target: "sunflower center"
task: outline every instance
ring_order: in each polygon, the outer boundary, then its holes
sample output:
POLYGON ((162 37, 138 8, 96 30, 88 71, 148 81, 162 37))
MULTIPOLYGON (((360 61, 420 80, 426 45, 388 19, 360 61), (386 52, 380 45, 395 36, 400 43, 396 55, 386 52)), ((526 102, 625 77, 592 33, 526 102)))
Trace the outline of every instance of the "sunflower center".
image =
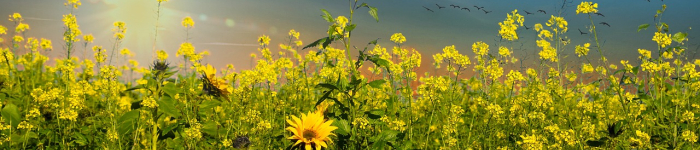
POLYGON ((317 133, 315 131, 311 130, 305 130, 303 133, 303 137, 308 140, 310 140, 316 137, 317 133))

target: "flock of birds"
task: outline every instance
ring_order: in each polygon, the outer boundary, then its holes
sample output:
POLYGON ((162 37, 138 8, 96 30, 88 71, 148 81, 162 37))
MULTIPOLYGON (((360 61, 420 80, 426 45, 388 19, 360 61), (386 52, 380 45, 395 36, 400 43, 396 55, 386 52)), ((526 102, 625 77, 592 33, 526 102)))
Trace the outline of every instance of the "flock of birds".
MULTIPOLYGON (((462 7, 457 5, 451 4, 449 6, 453 7, 453 8, 462 10, 466 10, 470 12, 472 12, 470 11, 472 10, 467 7, 462 7)), ((481 7, 474 5, 473 7, 477 9, 477 10, 481 10, 486 14, 490 13, 491 12, 493 11, 487 11, 483 6, 481 7)), ((444 6, 440 6, 439 4, 435 4, 439 10, 440 9, 447 8, 444 6)), ((423 6, 427 11, 434 12, 433 10, 425 6, 423 6)))
MULTIPOLYGON (((452 4, 448 5, 452 7, 455 9, 465 10, 471 12, 470 8, 466 7, 462 7, 457 5, 452 4)), ((488 11, 482 6, 478 6, 474 5, 473 7, 484 12, 486 14, 487 14, 493 11, 488 11)), ((424 8, 428 11, 432 12, 436 12, 434 10, 429 8, 425 6, 421 6, 424 8)), ((537 13, 547 14, 545 10, 540 10, 542 9, 538 10, 537 10, 536 14, 537 13)), ((600 22, 599 24, 611 27, 609 23, 605 22, 600 22)), ((447 8, 444 6, 442 6, 438 4, 434 4, 437 6, 438 10, 440 9, 447 8)), ((530 12, 525 10, 526 15, 534 15, 535 13, 530 12)), ((604 17, 606 16, 601 13, 594 13, 595 15, 604 17)), ((589 33, 584 32, 579 29, 578 30, 581 35, 587 34, 589 33)), ((531 27, 523 26, 527 29, 525 30, 529 30, 531 27)))

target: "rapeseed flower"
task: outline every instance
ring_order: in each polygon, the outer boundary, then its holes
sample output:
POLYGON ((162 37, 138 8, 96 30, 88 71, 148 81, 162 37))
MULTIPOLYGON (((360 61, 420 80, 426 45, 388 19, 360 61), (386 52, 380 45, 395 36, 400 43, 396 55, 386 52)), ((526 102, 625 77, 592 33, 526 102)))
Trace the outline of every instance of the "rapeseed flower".
POLYGON ((577 6, 576 14, 583 13, 597 13, 598 9, 597 11, 598 4, 597 3, 587 2, 580 2, 582 3, 577 6))
POLYGON ((672 41, 670 37, 670 34, 667 34, 659 32, 655 32, 655 34, 652 40, 657 42, 657 43, 661 48, 665 48, 666 46, 670 45, 672 41))
POLYGON ((269 36, 265 35, 263 35, 258 38, 258 42, 261 46, 268 45, 269 45, 270 40, 269 36))
POLYGON ((516 31, 518 27, 523 25, 524 20, 523 16, 517 13, 517 9, 510 14, 507 14, 506 20, 503 21, 498 23, 500 27, 499 34, 503 38, 508 40, 511 41, 519 39, 516 31))
POLYGON ((19 23, 17 26, 15 31, 18 33, 24 32, 25 31, 29 29, 30 29, 29 25, 24 23, 19 23))
POLYGON ((63 4, 65 5, 63 6, 69 6, 69 5, 71 6, 75 9, 79 8, 77 7, 79 6, 83 3, 80 2, 80 0, 67 0, 67 2, 63 4))
POLYGON ((297 141, 292 145, 295 146, 304 143, 304 148, 308 150, 315 148, 316 149, 327 148, 328 144, 327 143, 332 141, 329 136, 333 135, 332 131, 338 128, 331 125, 334 121, 332 120, 325 121, 323 114, 315 112, 310 112, 306 114, 302 114, 301 119, 293 115, 291 120, 289 119, 285 121, 291 125, 285 129, 293 133, 292 137, 288 137, 288 139, 297 141))
POLYGON ((401 44, 406 41, 406 38, 401 34, 403 33, 396 33, 392 35, 390 39, 392 39, 390 40, 397 44, 401 44))
POLYGON ((157 56, 158 60, 163 61, 167 59, 168 55, 164 50, 158 50, 157 52, 157 56))
POLYGON ((89 35, 84 35, 83 38, 84 41, 88 43, 92 43, 94 39, 94 38, 92 34, 87 34, 89 35))
POLYGON ((584 46, 578 45, 576 46, 575 53, 579 56, 577 57, 585 56, 587 55, 590 49, 589 50, 590 44, 591 43, 585 43, 584 46))
POLYGON ((21 14, 17 13, 13 13, 13 14, 9 16, 9 21, 15 21, 19 22, 23 20, 21 14))
POLYGON ((192 27, 196 24, 195 23, 192 19, 192 18, 188 16, 184 18, 183 18, 182 22, 182 26, 188 28, 192 27))
POLYGON ((40 43, 42 49, 48 50, 52 50, 53 49, 52 45, 51 40, 48 40, 44 38, 41 38, 41 43, 40 41, 41 45, 40 43))
POLYGON ((698 138, 698 137, 694 132, 689 130, 684 130, 686 131, 683 131, 682 135, 682 139, 688 142, 693 143, 697 142, 698 138))

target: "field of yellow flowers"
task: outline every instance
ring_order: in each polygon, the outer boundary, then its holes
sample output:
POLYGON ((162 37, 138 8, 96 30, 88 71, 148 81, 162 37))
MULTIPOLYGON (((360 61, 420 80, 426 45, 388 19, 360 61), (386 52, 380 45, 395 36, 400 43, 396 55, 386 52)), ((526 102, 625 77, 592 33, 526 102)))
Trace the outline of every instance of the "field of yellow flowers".
MULTIPOLYGON (((288 37, 289 43, 272 48, 269 37, 264 35, 259 38, 258 58, 253 69, 234 72, 232 65, 222 71, 200 61, 208 52, 198 52, 191 43, 183 42, 175 55, 159 50, 152 51, 157 57, 145 67, 138 67, 136 60, 116 66, 112 61, 130 54, 129 49, 118 49, 127 29, 125 22, 114 22, 114 45, 111 50, 92 44, 93 36, 82 34, 74 14, 62 15, 65 28, 61 44, 67 57, 55 60, 55 65, 47 65, 49 50, 53 49, 52 42, 43 38, 25 37, 23 33, 30 29, 18 12, 9 16, 15 27, 0 27, 0 40, 5 40, 7 47, 0 47, 0 149, 283 149, 619 149, 691 149, 700 146, 697 135, 700 130, 697 115, 700 111, 700 74, 697 70, 700 60, 689 60, 685 51, 686 32, 670 33, 669 24, 659 21, 639 26, 640 32, 656 32, 649 42, 658 43, 658 50, 639 49, 639 59, 608 62, 600 48, 592 15, 598 11, 596 3, 582 2, 577 6, 576 15, 588 15, 594 43, 573 46, 559 38, 567 34, 568 24, 565 18, 552 15, 548 22, 536 24, 539 66, 515 71, 503 66, 517 62, 507 41, 518 41, 518 29, 522 28, 525 17, 515 10, 507 14, 497 33, 506 41, 495 48, 481 41, 472 44, 473 56, 461 55, 455 46, 446 46, 441 53, 432 56, 433 66, 449 72, 443 75, 416 72, 424 57, 416 50, 401 47, 408 39, 398 32, 389 38, 396 45, 378 45, 376 41, 360 41, 365 47, 358 50, 351 42, 351 34, 356 25, 350 17, 334 16, 323 9, 322 16, 329 24, 326 36, 305 46, 299 39, 300 33, 291 30, 288 37), (561 52, 572 50, 585 62, 581 64, 561 64, 561 52), (94 58, 82 59, 75 55, 76 48, 90 48, 94 51, 94 58), (175 64, 165 61, 170 55, 183 59, 184 64, 175 64), (126 78, 135 72, 143 75, 138 80, 126 78), (588 55, 590 49, 600 54, 600 59, 588 55), (659 56, 651 56, 654 50, 659 56)), ((368 4, 350 0, 350 16, 357 11, 367 11, 377 21, 377 9, 368 4)), ((81 5, 80 0, 69 0, 64 4, 72 11, 81 5)), ((187 16, 181 23, 188 33, 195 23, 187 16)), ((654 17, 660 19, 666 8, 664 4, 654 17)), ((168 0, 156 0, 160 5, 168 0)))

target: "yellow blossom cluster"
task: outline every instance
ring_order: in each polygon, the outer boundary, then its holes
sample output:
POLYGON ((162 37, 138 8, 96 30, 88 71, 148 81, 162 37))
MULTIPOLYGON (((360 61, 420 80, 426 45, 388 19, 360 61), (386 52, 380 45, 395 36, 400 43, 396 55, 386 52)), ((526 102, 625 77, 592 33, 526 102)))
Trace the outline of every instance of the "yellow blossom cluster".
POLYGON ((518 40, 519 38, 516 31, 518 27, 523 26, 524 18, 522 15, 518 14, 517 9, 508 14, 507 15, 506 20, 503 21, 498 23, 500 27, 499 34, 502 38, 509 40, 509 41, 518 40))
POLYGON ((77 42, 81 39, 77 39, 82 33, 80 29, 79 28, 79 24, 78 26, 76 18, 73 14, 69 14, 67 15, 63 15, 63 17, 62 21, 63 21, 66 28, 66 32, 64 34, 64 41, 68 42, 69 43, 77 42))
POLYGON ((393 42, 397 44, 401 44, 406 41, 406 39, 403 35, 402 33, 396 33, 392 35, 390 39, 393 42))
POLYGON ((577 14, 582 13, 597 13, 598 9, 597 11, 598 4, 596 3, 591 2, 587 2, 583 1, 585 2, 580 2, 582 3, 578 5, 576 11, 577 14))
POLYGON ((194 26, 195 24, 195 23, 191 17, 187 16, 188 17, 183 18, 182 23, 181 23, 183 27, 190 28, 194 26))
POLYGON ((653 38, 651 39, 656 42, 661 48, 665 48, 666 46, 670 45, 672 41, 670 37, 670 34, 663 33, 659 32, 655 32, 655 34, 653 38))

